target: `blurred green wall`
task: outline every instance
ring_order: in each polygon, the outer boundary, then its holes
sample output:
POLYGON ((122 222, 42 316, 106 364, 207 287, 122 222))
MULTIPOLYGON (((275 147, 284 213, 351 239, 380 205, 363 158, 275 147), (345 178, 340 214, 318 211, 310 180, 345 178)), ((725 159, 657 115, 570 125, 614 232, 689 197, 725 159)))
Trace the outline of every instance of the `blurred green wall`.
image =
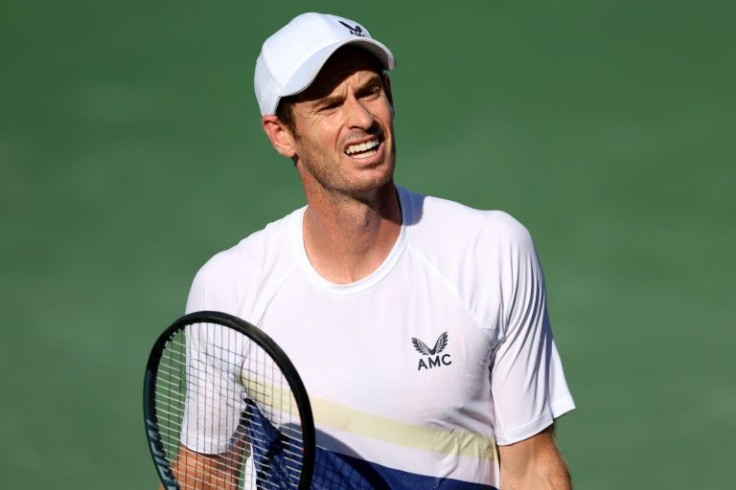
POLYGON ((0 348, 2 402, 0 416, 0 487, 5 488, 154 489, 156 478, 145 441, 141 413, 142 374, 151 341, 183 308, 191 277, 208 257, 304 202, 292 165, 275 154, 262 133, 252 89, 253 65, 263 38, 304 9, 332 12, 357 19, 396 53, 399 65, 393 76, 397 115, 399 184, 479 207, 509 210, 532 231, 545 267, 553 326, 579 410, 560 421, 559 438, 579 489, 731 489, 731 460, 736 453, 736 389, 731 358, 736 337, 733 310, 736 232, 734 3, 725 1, 415 2, 342 2, 130 1, 126 2, 5 0, 0 7, 0 348))

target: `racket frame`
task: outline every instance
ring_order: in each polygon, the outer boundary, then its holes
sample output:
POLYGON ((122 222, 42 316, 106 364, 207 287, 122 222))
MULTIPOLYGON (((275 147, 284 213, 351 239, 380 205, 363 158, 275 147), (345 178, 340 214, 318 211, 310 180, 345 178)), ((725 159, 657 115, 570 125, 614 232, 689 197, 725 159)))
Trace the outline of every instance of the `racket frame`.
POLYGON ((147 440, 154 464, 165 490, 180 490, 164 448, 160 433, 155 400, 157 373, 163 352, 170 339, 177 333, 184 330, 187 325, 203 323, 215 324, 230 328, 244 335, 254 342, 270 356, 281 371, 288 383, 293 395, 301 418, 302 444, 303 451, 302 462, 302 469, 298 486, 299 490, 307 490, 310 486, 314 466, 315 448, 315 431, 312 411, 306 389, 296 369, 286 354, 277 343, 259 328, 240 318, 223 312, 213 311, 199 311, 184 315, 176 320, 165 330, 161 333, 151 349, 145 372, 143 394, 143 409, 147 440))

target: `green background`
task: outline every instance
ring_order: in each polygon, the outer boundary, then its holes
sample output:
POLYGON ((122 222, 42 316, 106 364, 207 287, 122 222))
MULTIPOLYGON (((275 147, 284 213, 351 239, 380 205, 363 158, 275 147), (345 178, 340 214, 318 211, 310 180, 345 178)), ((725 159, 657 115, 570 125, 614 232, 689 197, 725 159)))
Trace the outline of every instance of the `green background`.
POLYGON ((736 68, 735 3, 731 1, 573 1, 277 2, 158 0, 121 2, 4 0, 0 9, 0 336, 0 488, 154 489, 156 476, 145 443, 141 411, 142 375, 149 348, 158 333, 182 312, 192 275, 208 257, 304 202, 292 164, 276 155, 262 133, 251 84, 254 62, 264 37, 302 10, 331 11, 360 21, 395 52, 399 65, 393 76, 397 115, 399 183, 414 190, 512 213, 532 231, 546 271, 553 325, 578 410, 560 421, 559 439, 578 489, 733 489, 736 425, 734 286, 736 230, 736 68))

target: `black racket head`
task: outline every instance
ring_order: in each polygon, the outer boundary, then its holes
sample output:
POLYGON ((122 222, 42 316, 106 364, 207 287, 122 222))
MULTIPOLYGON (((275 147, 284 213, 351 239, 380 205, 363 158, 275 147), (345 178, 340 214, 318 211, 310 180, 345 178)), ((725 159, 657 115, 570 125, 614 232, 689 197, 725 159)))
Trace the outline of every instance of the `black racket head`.
POLYGON ((307 393, 296 369, 281 348, 260 329, 239 318, 221 312, 203 311, 189 314, 178 319, 161 334, 151 350, 145 373, 143 401, 146 433, 152 458, 165 489, 199 488, 192 483, 210 478, 222 483, 225 488, 309 489, 313 470, 315 439, 312 413, 307 393), (205 475, 202 467, 189 467, 187 456, 190 452, 219 460, 218 469, 205 475))

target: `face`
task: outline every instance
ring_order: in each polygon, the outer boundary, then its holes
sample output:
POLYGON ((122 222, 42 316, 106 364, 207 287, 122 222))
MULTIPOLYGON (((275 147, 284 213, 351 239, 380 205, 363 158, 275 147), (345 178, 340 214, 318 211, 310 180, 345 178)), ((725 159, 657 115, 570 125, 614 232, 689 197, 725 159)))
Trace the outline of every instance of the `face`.
POLYGON ((308 197, 325 193, 355 197, 367 195, 392 183, 395 158, 393 131, 393 109, 388 78, 383 75, 370 55, 359 48, 344 48, 336 53, 325 65, 317 78, 309 88, 297 97, 292 107, 295 132, 291 133, 293 137, 293 151, 296 157, 297 167, 308 197))

